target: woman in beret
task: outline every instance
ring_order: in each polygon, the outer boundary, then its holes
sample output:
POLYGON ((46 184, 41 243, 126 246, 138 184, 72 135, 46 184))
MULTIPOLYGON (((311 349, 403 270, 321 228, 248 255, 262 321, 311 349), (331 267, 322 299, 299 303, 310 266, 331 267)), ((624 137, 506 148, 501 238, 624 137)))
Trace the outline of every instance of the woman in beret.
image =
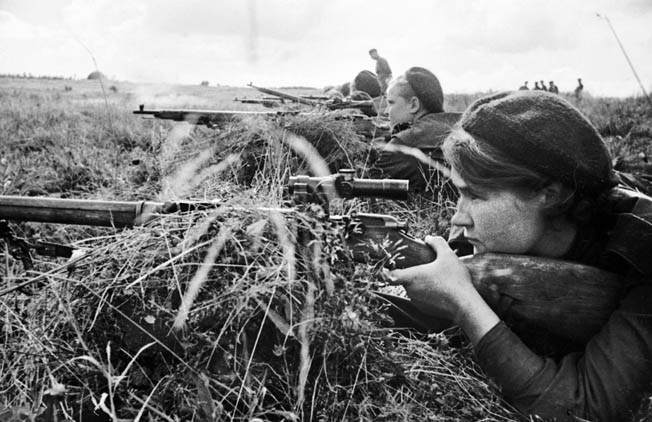
POLYGON ((437 252, 437 259, 429 264, 390 272, 390 278, 403 285, 413 302, 424 312, 440 315, 442 311, 463 330, 473 344, 479 364, 501 387, 505 397, 524 413, 557 420, 629 421, 652 389, 652 198, 619 186, 610 155, 598 132, 578 110, 558 96, 540 91, 520 91, 492 95, 478 100, 470 106, 443 145, 444 155, 452 170, 451 181, 461 193, 451 225, 462 230, 475 253, 492 252, 548 257, 583 263, 619 274, 622 280, 622 291, 617 307, 601 330, 584 344, 574 345, 555 341, 545 333, 523 331, 499 317, 500 312, 491 308, 475 289, 468 271, 442 237, 427 237, 426 242, 437 252))

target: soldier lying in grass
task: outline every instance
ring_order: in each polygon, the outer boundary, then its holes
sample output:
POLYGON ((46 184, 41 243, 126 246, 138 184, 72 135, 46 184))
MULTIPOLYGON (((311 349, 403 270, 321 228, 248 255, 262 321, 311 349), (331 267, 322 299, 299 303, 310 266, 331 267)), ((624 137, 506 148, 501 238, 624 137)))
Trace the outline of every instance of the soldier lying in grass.
POLYGON ((643 398, 648 397, 652 384, 652 198, 619 186, 607 148, 596 130, 580 112, 559 96, 545 92, 520 91, 493 95, 477 100, 464 114, 459 124, 443 145, 444 156, 452 168, 452 181, 460 194, 452 224, 463 230, 475 253, 494 252, 558 258, 588 264, 622 275, 622 293, 618 307, 601 330, 584 344, 570 344, 547 333, 501 317, 510 313, 490 308, 474 288, 468 272, 443 237, 427 237, 427 241, 439 257, 430 264, 389 272, 390 280, 403 285, 411 299, 423 312, 445 314, 464 331, 474 346, 479 364, 501 387, 506 398, 525 413, 560 420, 622 421, 631 419, 643 398))

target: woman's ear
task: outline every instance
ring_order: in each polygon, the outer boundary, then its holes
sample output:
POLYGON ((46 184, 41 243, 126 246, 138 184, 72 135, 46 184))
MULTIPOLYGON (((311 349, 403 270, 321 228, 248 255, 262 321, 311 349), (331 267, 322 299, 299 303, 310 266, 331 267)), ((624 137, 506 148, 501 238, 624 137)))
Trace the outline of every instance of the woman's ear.
POLYGON ((558 202, 561 195, 562 187, 560 183, 556 182, 552 182, 544 187, 540 190, 542 201, 544 201, 544 205, 550 205, 558 202))
POLYGON ((410 113, 415 114, 420 110, 421 106, 420 100, 415 96, 412 96, 409 101, 408 104, 408 108, 410 113))
POLYGON ((570 198, 572 200, 573 192, 562 184, 558 182, 552 182, 541 189, 539 193, 539 198, 540 198, 542 207, 551 211, 555 210, 556 211, 562 212, 567 208, 570 198))

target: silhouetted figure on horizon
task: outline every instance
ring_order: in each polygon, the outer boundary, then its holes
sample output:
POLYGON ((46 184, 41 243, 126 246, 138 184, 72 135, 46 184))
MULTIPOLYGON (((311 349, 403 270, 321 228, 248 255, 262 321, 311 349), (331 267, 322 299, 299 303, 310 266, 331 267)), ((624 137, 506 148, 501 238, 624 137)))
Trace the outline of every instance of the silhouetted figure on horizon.
POLYGON ((575 89, 574 92, 574 96, 577 101, 581 101, 584 87, 582 83, 582 79, 580 78, 578 78, 578 85, 575 89))
POLYGON ((523 85, 519 87, 519 90, 529 90, 528 83, 528 81, 525 81, 523 85))
POLYGON ((541 90, 541 87, 540 87, 538 82, 536 81, 535 80, 535 85, 533 89, 536 90, 541 90))
POLYGON ((540 84, 541 90, 545 91, 549 91, 548 90, 544 81, 542 80, 541 79, 540 84))
POLYGON ((548 91, 552 93, 557 94, 559 93, 559 89, 558 88, 554 83, 553 81, 550 81, 548 91))

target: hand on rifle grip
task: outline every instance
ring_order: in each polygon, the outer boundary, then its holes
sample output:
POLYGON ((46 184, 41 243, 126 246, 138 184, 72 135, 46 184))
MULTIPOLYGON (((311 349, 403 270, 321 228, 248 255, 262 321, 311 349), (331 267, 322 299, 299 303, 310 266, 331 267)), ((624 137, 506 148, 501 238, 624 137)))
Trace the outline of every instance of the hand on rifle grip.
POLYGON ((454 253, 444 238, 427 236, 425 240, 426 245, 433 248, 437 256, 437 260, 424 264, 390 271, 387 275, 393 283, 402 285, 414 304, 423 312, 429 315, 447 318, 453 320, 463 303, 468 303, 470 297, 478 296, 472 281, 469 271, 454 253))

